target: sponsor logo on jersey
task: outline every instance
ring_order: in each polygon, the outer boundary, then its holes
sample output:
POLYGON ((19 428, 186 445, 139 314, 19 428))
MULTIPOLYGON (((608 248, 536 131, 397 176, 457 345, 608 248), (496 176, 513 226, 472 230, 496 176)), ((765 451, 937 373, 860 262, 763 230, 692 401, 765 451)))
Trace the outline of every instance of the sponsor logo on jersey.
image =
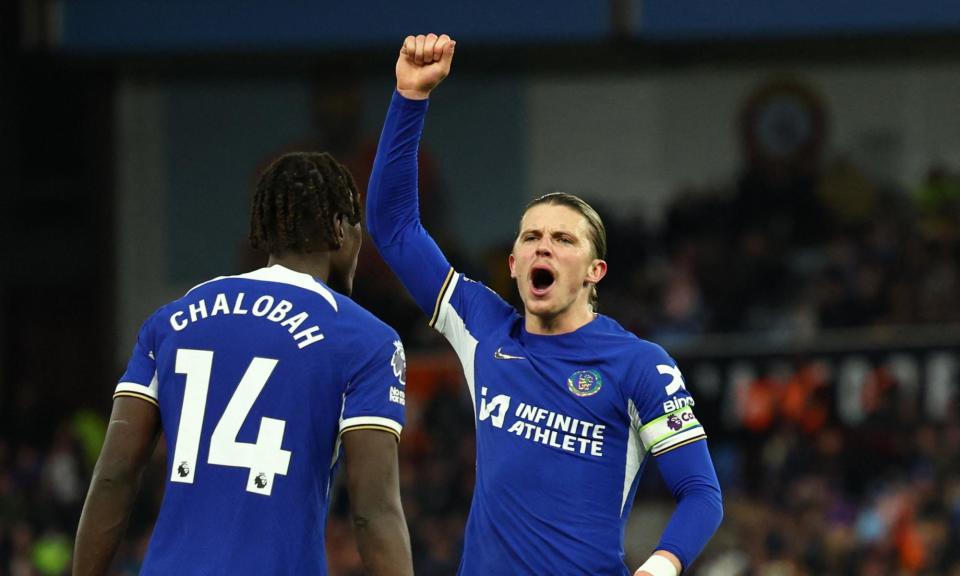
POLYGON ((488 421, 494 429, 504 430, 524 440, 572 453, 602 457, 606 426, 522 402, 518 404, 514 411, 510 410, 512 398, 504 394, 498 394, 488 399, 488 387, 482 387, 478 419, 481 423, 488 421))
POLYGON ((671 382, 664 387, 666 395, 671 396, 675 394, 682 389, 686 390, 685 384, 680 371, 678 367, 660 364, 656 368, 661 375, 669 375, 671 378, 671 382))
POLYGON ((686 423, 696 421, 696 417, 691 410, 686 410, 669 416, 666 423, 669 428, 674 431, 678 431, 682 429, 686 423))
POLYGON ((568 388, 573 394, 579 397, 587 397, 596 394, 602 388, 602 379, 600 373, 595 370, 582 370, 573 373, 567 380, 568 388))
POLYGON ((390 361, 394 376, 397 378, 401 385, 405 385, 406 375, 406 369, 405 352, 401 341, 396 339, 393 343, 395 349, 392 357, 390 361))
POLYGON ((498 347, 498 348, 494 353, 494 358, 500 360, 525 360, 525 357, 512 355, 508 354, 502 352, 502 348, 498 347))
POLYGON ((688 396, 674 396, 663 403, 663 409, 664 413, 669 413, 674 412, 686 406, 695 406, 695 402, 693 398, 688 396))

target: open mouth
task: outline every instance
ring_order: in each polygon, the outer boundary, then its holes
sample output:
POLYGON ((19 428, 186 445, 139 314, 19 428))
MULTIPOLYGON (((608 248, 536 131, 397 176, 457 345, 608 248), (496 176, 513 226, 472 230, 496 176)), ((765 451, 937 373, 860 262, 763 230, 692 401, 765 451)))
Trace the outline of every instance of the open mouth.
POLYGON ((531 284, 532 290, 535 295, 542 295, 546 293, 555 282, 555 277, 553 272, 546 268, 536 268, 531 271, 531 284))

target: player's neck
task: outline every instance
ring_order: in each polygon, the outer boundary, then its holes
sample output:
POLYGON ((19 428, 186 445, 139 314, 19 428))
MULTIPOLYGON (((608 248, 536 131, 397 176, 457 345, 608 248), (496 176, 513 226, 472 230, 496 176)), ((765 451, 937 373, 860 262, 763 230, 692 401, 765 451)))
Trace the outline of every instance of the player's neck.
POLYGON ((528 311, 525 312, 525 328, 528 333, 542 335, 559 335, 573 332, 589 323, 596 317, 592 308, 588 306, 569 309, 557 315, 536 315, 528 311))
POLYGON ((287 253, 289 254, 277 255, 271 254, 268 261, 268 266, 279 265, 294 271, 309 275, 316 278, 325 283, 328 281, 330 270, 330 261, 326 254, 320 253, 305 254, 287 253))

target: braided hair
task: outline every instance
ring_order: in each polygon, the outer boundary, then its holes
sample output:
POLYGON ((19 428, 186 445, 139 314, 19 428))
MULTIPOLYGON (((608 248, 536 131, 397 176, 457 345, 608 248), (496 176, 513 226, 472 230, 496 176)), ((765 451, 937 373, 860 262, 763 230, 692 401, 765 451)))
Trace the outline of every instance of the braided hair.
POLYGON ((352 224, 358 224, 361 214, 359 194, 353 178, 347 168, 327 153, 307 152, 287 153, 274 161, 261 175, 257 183, 252 205, 249 237, 252 247, 277 255, 292 251, 306 253, 338 249, 341 245, 334 229, 334 217, 340 213, 352 224))

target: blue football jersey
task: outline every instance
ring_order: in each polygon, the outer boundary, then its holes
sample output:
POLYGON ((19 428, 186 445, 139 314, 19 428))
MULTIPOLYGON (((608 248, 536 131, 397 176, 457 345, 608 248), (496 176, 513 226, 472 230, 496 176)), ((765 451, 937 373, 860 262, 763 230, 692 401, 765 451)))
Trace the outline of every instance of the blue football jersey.
POLYGON ((242 275, 218 278, 197 286, 183 297, 159 309, 143 325, 126 371, 116 389, 115 396, 134 396, 158 405, 167 445, 166 490, 142 571, 143 575, 280 574, 326 574, 324 531, 332 479, 340 450, 339 440, 344 431, 372 427, 400 435, 404 421, 405 361, 403 348, 395 332, 364 309, 312 277, 277 265, 242 275))
POLYGON ((459 574, 475 576, 526 574, 629 575, 622 545, 624 531, 645 459, 705 438, 704 430, 693 414, 693 402, 674 360, 661 348, 626 331, 615 321, 601 314, 573 333, 546 336, 527 333, 522 317, 493 291, 450 270, 438 297, 432 323, 451 343, 461 361, 475 411, 477 463, 476 483, 459 574))

